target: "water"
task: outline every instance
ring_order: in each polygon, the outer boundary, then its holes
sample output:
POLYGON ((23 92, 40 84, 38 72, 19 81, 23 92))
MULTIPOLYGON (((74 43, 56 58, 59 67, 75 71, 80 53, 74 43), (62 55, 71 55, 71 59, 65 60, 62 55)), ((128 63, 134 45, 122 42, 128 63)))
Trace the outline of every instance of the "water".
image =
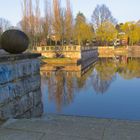
POLYGON ((85 116, 89 116, 103 118, 125 119, 130 120, 140 120, 140 63, 140 59, 134 58, 130 58, 128 59, 99 59, 97 62, 87 66, 84 65, 89 63, 86 62, 79 66, 75 65, 60 66, 46 65, 42 67, 44 69, 41 71, 42 81, 42 98, 44 106, 44 114, 49 113, 69 115, 85 116))

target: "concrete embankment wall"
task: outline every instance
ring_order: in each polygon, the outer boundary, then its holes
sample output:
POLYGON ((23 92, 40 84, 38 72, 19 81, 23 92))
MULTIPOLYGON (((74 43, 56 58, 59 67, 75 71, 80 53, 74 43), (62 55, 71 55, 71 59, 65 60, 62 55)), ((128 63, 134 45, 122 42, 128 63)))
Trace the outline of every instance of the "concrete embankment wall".
POLYGON ((130 46, 128 47, 129 51, 139 51, 140 53, 140 46, 130 46))
POLYGON ((99 48, 98 46, 98 51, 99 57, 114 57, 114 48, 115 50, 114 46, 100 46, 99 48))
POLYGON ((101 47, 102 46, 98 47, 99 58, 100 57, 111 57, 111 58, 116 56, 119 55, 127 55, 129 51, 128 47, 120 47, 116 48, 113 46, 105 46, 101 47))
POLYGON ((131 57, 140 58, 140 46, 129 46, 128 49, 129 51, 128 56, 131 57))
POLYGON ((112 57, 110 58, 117 56, 118 55, 122 55, 123 56, 124 55, 128 57, 137 57, 135 58, 140 57, 140 46, 134 46, 120 47, 116 48, 112 46, 108 47, 109 46, 105 46, 103 47, 98 47, 99 58, 100 57, 112 57))
POLYGON ((0 58, 0 119, 16 118, 20 118, 24 117, 27 118, 39 116, 42 114, 43 108, 41 100, 41 91, 40 87, 41 82, 40 77, 40 60, 37 58, 41 55, 37 54, 21 54, 17 55, 1 55, 0 58))
POLYGON ((97 57, 98 55, 97 48, 94 46, 84 46, 73 45, 69 46, 45 46, 37 47, 37 52, 41 53, 42 55, 43 56, 48 58, 52 58, 56 57, 57 52, 58 53, 63 55, 64 57, 69 58, 80 60, 80 59, 85 60, 93 57, 97 57))
POLYGON ((98 57, 98 52, 97 47, 93 47, 89 46, 90 47, 82 47, 81 52, 81 57, 82 61, 84 61, 92 58, 97 59, 98 57))
POLYGON ((42 47, 37 47, 37 52, 41 53, 42 55, 43 56, 48 58, 52 58, 56 57, 56 56, 58 53, 63 55, 64 57, 77 59, 81 59, 81 55, 80 50, 81 50, 80 46, 40 46, 42 47))

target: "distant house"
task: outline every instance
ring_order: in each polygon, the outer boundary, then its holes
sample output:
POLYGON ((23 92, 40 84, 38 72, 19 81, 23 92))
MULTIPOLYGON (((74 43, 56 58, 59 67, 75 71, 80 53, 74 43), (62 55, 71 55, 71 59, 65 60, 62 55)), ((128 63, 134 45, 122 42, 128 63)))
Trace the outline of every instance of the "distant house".
POLYGON ((120 45, 123 46, 127 46, 128 44, 128 37, 125 32, 121 32, 118 34, 118 38, 120 41, 120 45))

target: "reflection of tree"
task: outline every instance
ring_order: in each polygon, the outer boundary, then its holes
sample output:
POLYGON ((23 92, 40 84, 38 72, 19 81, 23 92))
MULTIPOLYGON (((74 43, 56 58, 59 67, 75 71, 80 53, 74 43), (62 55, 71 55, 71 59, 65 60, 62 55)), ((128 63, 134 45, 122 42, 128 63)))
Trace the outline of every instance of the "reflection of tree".
POLYGON ((73 101, 75 93, 80 93, 79 91, 84 89, 85 87, 86 91, 90 86, 89 84, 91 84, 97 93, 106 93, 109 88, 111 84, 115 79, 116 77, 116 73, 120 74, 123 78, 128 79, 134 78, 136 77, 140 77, 140 61, 137 59, 131 59, 126 62, 116 61, 112 59, 101 59, 95 64, 97 65, 92 65, 88 68, 83 70, 84 71, 78 71, 82 77, 76 76, 78 72, 71 69, 69 72, 68 69, 60 68, 60 67, 54 70, 50 71, 47 72, 47 83, 43 83, 48 86, 48 90, 49 100, 53 101, 55 102, 57 107, 57 111, 61 111, 62 106, 70 104, 73 101))
POLYGON ((66 80, 67 84, 66 82, 67 88, 67 99, 68 103, 71 103, 73 99, 74 94, 73 96, 74 93, 73 88, 74 84, 74 80, 72 76, 72 73, 69 73, 67 76, 67 82, 66 80))
POLYGON ((73 98, 74 91, 73 90, 73 81, 72 74, 70 73, 65 72, 61 70, 53 72, 52 72, 50 76, 49 74, 48 81, 48 87, 49 99, 51 100, 55 100, 56 106, 57 106, 57 110, 60 111, 63 104, 67 105, 68 104, 72 102, 73 98))
POLYGON ((116 69, 116 65, 112 62, 114 61, 107 59, 109 60, 99 60, 99 61, 95 67, 95 71, 93 75, 92 82, 93 82, 93 86, 96 92, 99 93, 105 93, 108 89, 110 85, 115 78, 116 69))
POLYGON ((119 64, 118 67, 118 72, 122 78, 123 77, 125 79, 130 79, 138 77, 140 77, 140 60, 138 59, 131 59, 127 62, 129 63, 121 64, 119 64))
POLYGON ((130 79, 138 77, 140 77, 140 60, 136 59, 131 59, 127 62, 129 63, 122 63, 121 61, 117 62, 118 61, 113 61, 113 59, 102 59, 101 61, 100 59, 95 67, 95 72, 93 74, 92 83, 93 81, 93 86, 96 92, 99 93, 105 93, 108 89, 113 80, 115 79, 116 75, 115 73, 118 72, 122 78, 123 77, 125 79, 130 79))

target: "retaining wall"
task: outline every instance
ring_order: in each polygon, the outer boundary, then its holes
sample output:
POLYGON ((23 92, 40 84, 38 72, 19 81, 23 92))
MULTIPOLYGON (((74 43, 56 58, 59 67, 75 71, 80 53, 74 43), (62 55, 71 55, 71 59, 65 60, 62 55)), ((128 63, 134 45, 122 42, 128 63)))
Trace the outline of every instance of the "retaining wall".
POLYGON ((98 56, 97 47, 93 46, 84 46, 86 47, 82 46, 83 47, 76 45, 71 45, 69 46, 45 46, 37 47, 37 52, 41 53, 42 55, 43 56, 48 58, 52 58, 56 57, 56 54, 62 54, 64 57, 69 58, 80 60, 80 59, 85 60, 93 57, 97 57, 98 56))
POLYGON ((37 58, 41 55, 37 54, 20 54, 18 55, 1 55, 0 58, 0 119, 17 118, 25 118, 36 117, 41 115, 43 111, 43 108, 41 100, 41 91, 40 66, 40 60, 37 58))

